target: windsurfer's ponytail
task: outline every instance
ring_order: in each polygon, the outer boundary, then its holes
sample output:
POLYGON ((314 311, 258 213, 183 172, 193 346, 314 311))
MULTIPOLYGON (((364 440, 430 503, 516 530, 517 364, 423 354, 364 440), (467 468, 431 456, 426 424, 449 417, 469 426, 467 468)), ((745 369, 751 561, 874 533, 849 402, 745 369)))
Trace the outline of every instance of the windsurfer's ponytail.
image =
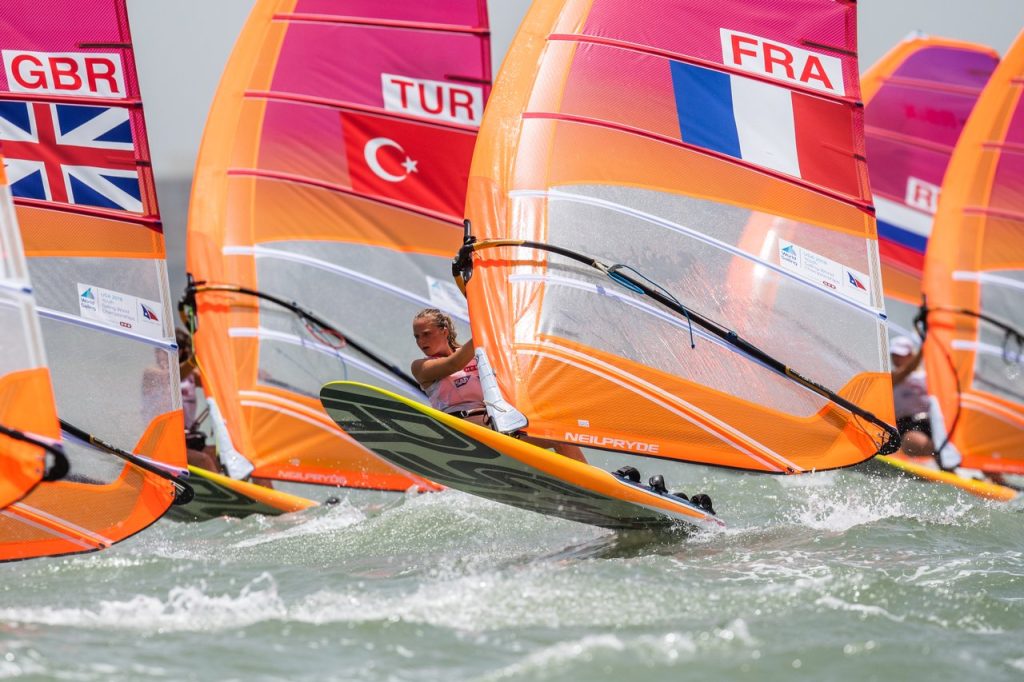
POLYGON ((457 342, 457 332, 453 320, 447 313, 435 308, 422 309, 413 320, 423 318, 428 319, 440 328, 446 331, 448 344, 451 350, 456 350, 462 345, 457 342))

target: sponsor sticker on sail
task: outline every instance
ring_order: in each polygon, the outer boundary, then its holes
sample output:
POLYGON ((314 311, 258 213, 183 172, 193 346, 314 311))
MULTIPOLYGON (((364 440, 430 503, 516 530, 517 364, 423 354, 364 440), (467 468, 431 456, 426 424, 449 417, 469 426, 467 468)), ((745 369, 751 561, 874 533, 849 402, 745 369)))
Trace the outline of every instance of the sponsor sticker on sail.
POLYGON ((779 239, 779 261, 783 268, 826 290, 831 291, 865 305, 872 306, 873 299, 870 279, 868 275, 788 241, 779 239))
POLYGON ((162 307, 160 303, 115 291, 77 282, 80 317, 101 323, 109 327, 157 339, 163 339, 162 307))

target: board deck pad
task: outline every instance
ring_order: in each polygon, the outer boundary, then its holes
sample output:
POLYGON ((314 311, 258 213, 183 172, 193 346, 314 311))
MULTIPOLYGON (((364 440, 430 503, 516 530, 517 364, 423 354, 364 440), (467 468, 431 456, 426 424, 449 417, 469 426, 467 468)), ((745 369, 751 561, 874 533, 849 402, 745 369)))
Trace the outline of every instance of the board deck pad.
POLYGON ((613 529, 638 529, 686 524, 698 527, 719 527, 725 524, 704 510, 674 495, 666 495, 622 480, 605 471, 446 414, 382 389, 354 382, 333 382, 322 387, 320 398, 328 414, 347 434, 382 458, 402 468, 449 487, 495 501, 565 519, 613 529))
POLYGON ((185 505, 171 507, 165 515, 169 519, 176 521, 204 521, 225 516, 237 518, 242 518, 255 514, 275 516, 317 505, 314 501, 290 494, 261 487, 243 481, 239 481, 193 466, 189 466, 189 483, 195 492, 193 500, 185 505))

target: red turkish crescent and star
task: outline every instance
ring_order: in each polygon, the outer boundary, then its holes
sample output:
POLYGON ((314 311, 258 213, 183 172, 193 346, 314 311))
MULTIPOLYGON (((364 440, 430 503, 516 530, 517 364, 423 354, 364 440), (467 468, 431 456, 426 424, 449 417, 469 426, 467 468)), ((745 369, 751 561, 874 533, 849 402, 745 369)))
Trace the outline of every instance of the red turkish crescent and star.
POLYGON ((352 189, 358 193, 450 216, 456 220, 461 220, 464 208, 466 185, 476 134, 443 126, 398 120, 377 116, 346 112, 341 115, 346 155, 352 189))

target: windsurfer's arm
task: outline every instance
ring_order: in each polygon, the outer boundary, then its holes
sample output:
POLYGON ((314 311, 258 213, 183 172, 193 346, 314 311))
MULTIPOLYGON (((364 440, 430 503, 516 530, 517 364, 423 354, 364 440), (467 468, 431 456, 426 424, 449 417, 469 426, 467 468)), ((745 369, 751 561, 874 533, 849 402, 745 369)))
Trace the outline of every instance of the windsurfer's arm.
POLYGON ((451 355, 439 358, 420 358, 413 361, 411 368, 412 375, 422 386, 426 386, 463 368, 473 359, 475 350, 471 339, 452 353, 451 355))
POLYGON ((922 350, 918 349, 913 358, 900 368, 893 370, 892 375, 892 382, 895 387, 902 383, 920 366, 923 356, 922 350))

